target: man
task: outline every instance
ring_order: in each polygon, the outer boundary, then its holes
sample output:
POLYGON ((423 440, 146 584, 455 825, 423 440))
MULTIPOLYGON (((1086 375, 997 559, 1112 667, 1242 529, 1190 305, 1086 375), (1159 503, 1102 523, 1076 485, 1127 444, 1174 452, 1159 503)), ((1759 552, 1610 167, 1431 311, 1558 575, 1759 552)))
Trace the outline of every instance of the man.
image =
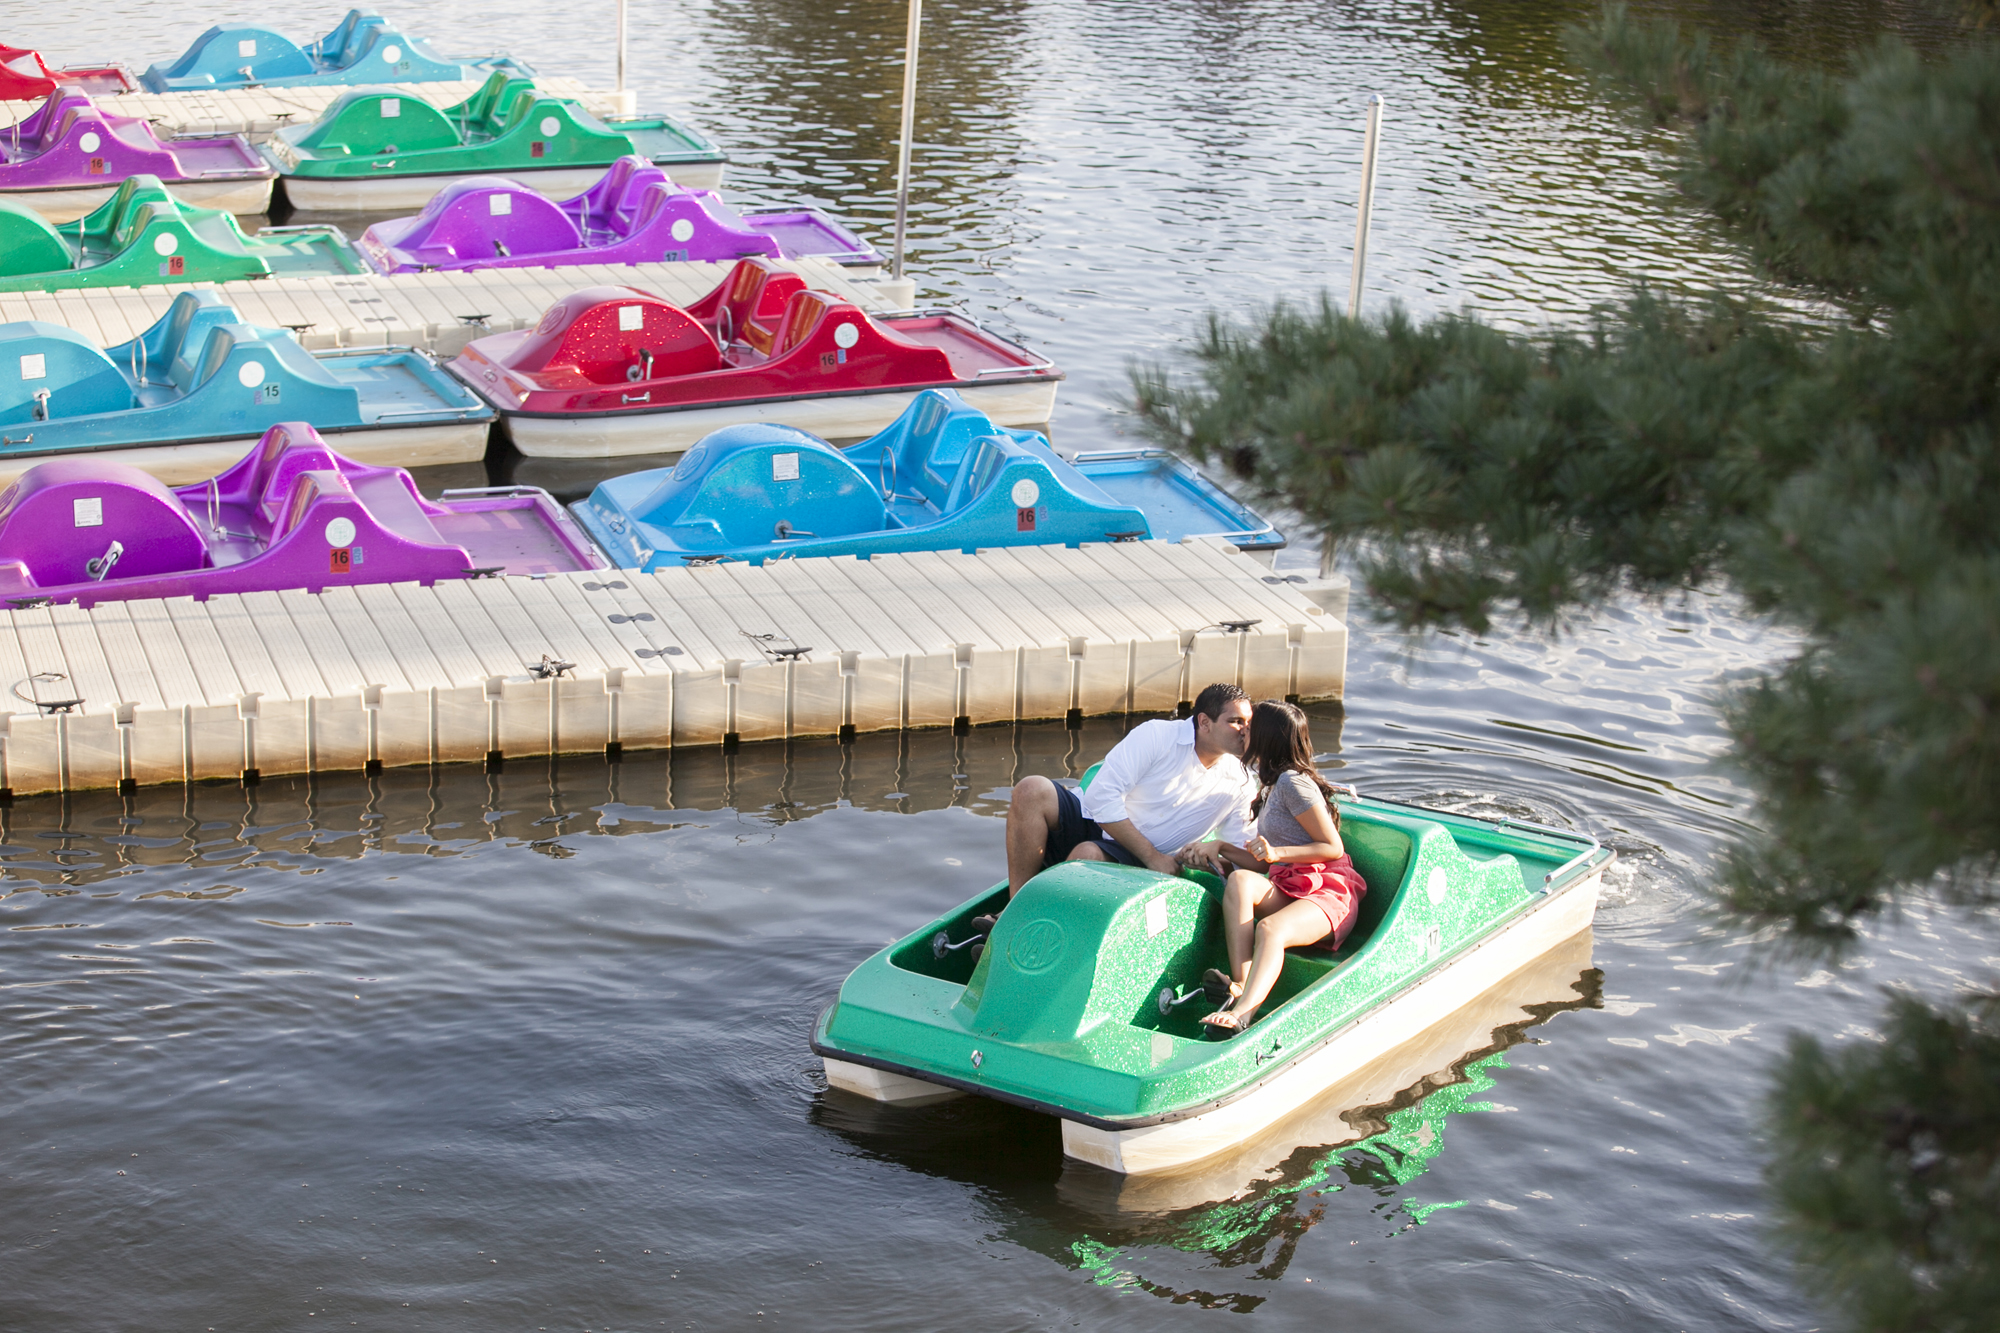
POLYGON ((1207 833, 1216 832, 1224 840, 1244 846, 1254 834, 1248 808, 1257 786, 1240 761, 1247 745, 1252 706, 1241 687, 1218 683, 1201 690, 1188 720, 1150 720, 1137 726, 1110 751, 1085 794, 1038 776, 1026 778, 1013 789, 1007 823, 1009 896, 1050 864, 1064 860, 1117 862, 1174 874, 1182 864, 1207 857, 1198 848, 1207 833))

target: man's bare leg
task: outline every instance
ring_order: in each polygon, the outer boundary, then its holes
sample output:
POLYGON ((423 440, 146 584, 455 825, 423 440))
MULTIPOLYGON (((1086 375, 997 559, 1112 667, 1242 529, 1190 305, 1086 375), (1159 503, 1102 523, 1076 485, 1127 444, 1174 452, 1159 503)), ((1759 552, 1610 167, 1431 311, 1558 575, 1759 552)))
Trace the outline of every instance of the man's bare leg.
POLYGON ((1026 882, 1043 869, 1048 840, 1059 822, 1060 810, 1055 784, 1046 777, 1031 776, 1014 785, 1007 817, 1006 840, 1010 899, 1026 882))

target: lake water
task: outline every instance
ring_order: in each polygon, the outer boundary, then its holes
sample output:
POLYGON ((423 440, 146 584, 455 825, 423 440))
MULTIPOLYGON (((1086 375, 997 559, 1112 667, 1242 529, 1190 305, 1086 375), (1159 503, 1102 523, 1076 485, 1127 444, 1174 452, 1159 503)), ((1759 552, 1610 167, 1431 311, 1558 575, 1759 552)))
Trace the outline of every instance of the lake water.
MULTIPOLYGON (((1790 1029, 1866 1041, 1884 987, 1949 988, 2000 963, 1991 935, 1917 912, 1842 969, 1780 963, 1704 918, 1699 881, 1744 813, 1742 792, 1710 766, 1723 744, 1707 698, 1785 650, 1788 640, 1709 595, 1600 614, 1554 645, 1519 635, 1417 641, 1356 624, 1346 709, 1313 710, 1324 762, 1368 792, 1588 827, 1618 848, 1588 959, 1571 959, 1540 1019, 1474 1035, 1373 1106, 1240 1166, 1150 1189, 1064 1163, 1053 1122, 978 1100, 891 1114, 826 1094, 806 1033, 849 969, 882 943, 998 877, 1005 789, 1022 774, 1078 775, 1123 724, 1050 725, 543 764, 27 800, 0 814, 0 1115, 0 1327, 38 1330, 401 1328, 449 1330, 1152 1328, 1248 1317, 1262 1327, 1557 1329, 1817 1328, 1825 1321, 1772 1246, 1754 1133, 1765 1070, 1790 1029)), ((1116 443, 1129 360, 1173 355, 1202 314, 1347 285, 1363 98, 1389 101, 1367 300, 1430 312, 1467 306, 1521 328, 1572 318, 1640 278, 1680 290, 1747 279, 1701 222, 1661 210, 1654 145, 1595 106, 1561 62, 1554 25, 1583 5, 1031 2, 928 6, 912 263, 928 300, 957 302, 1068 368, 1053 433, 1072 447, 1116 443)), ((887 240, 903 17, 896 3, 718 0, 635 6, 633 64, 642 107, 693 119, 732 150, 732 199, 813 199, 887 240)), ((550 71, 609 81, 611 4, 438 3, 395 10, 449 51, 506 48, 550 71)), ((4 36, 63 60, 171 58, 199 20, 158 0, 114 0, 79 13, 16 11, 4 36)), ((1795 32, 1778 12, 1766 34, 1815 53, 1843 30, 1795 32)), ((323 31, 336 8, 285 12, 292 34, 323 31)))

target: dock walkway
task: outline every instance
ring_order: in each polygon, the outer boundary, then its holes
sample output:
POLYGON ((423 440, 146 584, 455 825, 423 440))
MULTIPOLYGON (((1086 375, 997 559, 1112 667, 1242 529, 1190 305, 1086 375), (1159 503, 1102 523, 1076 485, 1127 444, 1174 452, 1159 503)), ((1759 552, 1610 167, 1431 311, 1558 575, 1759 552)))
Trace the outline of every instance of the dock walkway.
MULTIPOLYGON (((268 138, 282 126, 314 121, 348 86, 257 88, 161 93, 134 92, 98 98, 99 107, 109 113, 151 120, 163 137, 200 137, 243 133, 255 142, 268 138)), ((576 100, 595 116, 634 115, 636 103, 634 91, 589 90, 581 80, 567 77, 535 78, 536 88, 549 96, 576 100)), ((464 101, 480 88, 480 81, 447 81, 399 85, 400 89, 442 108, 464 101)), ((38 101, 0 102, 0 127, 11 125, 40 109, 38 101)))
POLYGON ((1149 542, 791 561, 452 582, 106 603, 86 611, 72 604, 0 612, 0 676, 11 684, 0 714, 0 795, 397 766, 676 746, 1132 712, 1170 712, 1212 680, 1238 681, 1254 696, 1338 697, 1343 690, 1347 637, 1340 600, 1331 612, 1248 556, 1214 544, 1149 542))
MULTIPOLYGON (((202 285, 219 291, 250 324, 290 328, 310 350, 350 347, 411 346, 449 359, 470 341, 485 334, 533 327, 553 304, 579 289, 598 285, 635 286, 682 305, 709 293, 733 267, 721 262, 675 262, 626 265, 588 265, 386 275, 368 274, 282 278, 212 284, 169 284, 0 294, 0 323, 34 319, 69 327, 107 347, 130 340, 161 319, 177 293, 202 285)), ((858 278, 838 264, 804 257, 778 262, 801 274, 813 288, 834 293, 873 313, 908 307, 914 284, 858 278)))

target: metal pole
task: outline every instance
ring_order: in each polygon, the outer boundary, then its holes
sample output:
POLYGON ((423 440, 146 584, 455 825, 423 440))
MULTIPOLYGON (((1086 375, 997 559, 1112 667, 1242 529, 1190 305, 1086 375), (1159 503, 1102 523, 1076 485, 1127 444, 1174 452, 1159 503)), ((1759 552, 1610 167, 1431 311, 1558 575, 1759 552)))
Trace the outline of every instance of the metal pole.
POLYGON ((921 0, 909 0, 896 204, 892 278, 900 280, 904 273, 904 258, 907 223, 907 212, 916 94, 921 14, 921 0))
POLYGON ((627 56, 628 8, 629 0, 618 0, 617 7, 616 38, 616 90, 622 93, 626 87, 627 56))
POLYGON ((1383 102, 1381 95, 1369 95, 1363 158, 1356 238, 1348 312, 1350 319, 1359 315, 1371 220, 1383 102))

